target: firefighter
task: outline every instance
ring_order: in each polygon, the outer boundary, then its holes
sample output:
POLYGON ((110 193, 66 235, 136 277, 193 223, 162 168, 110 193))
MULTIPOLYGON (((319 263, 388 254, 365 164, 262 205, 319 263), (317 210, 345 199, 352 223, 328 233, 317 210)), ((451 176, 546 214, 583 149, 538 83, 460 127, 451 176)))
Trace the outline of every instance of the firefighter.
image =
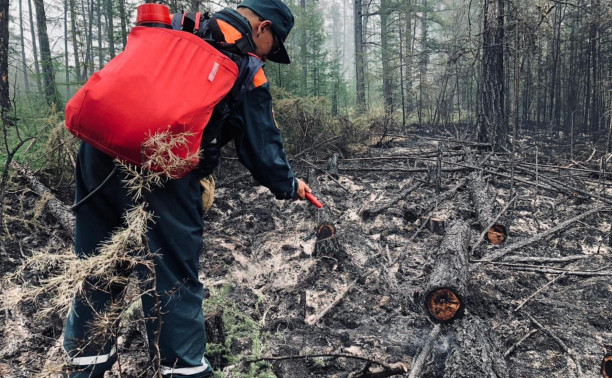
MULTIPOLYGON (((158 335, 162 375, 175 377, 209 377, 213 368, 204 356, 206 345, 202 307, 204 295, 203 285, 198 278, 199 257, 203 246, 203 201, 210 204, 213 186, 208 178, 219 161, 219 149, 226 143, 234 141, 239 161, 247 167, 257 181, 270 189, 277 199, 304 199, 310 188, 301 180, 296 178, 286 158, 280 133, 273 116, 271 95, 263 67, 265 59, 286 64, 291 62, 283 44, 295 21, 288 7, 279 0, 244 0, 236 10, 224 9, 203 22, 199 30, 191 30, 182 14, 172 17, 172 27, 194 32, 231 56, 240 68, 239 79, 230 93, 215 109, 203 136, 202 157, 197 168, 182 178, 168 181, 165 185, 146 194, 147 206, 156 218, 148 233, 149 248, 156 252, 155 263, 156 291, 161 297, 161 333, 157 335, 158 324, 153 296, 145 295, 142 300, 150 352, 153 356, 154 340, 158 335)), ((95 282, 89 282, 85 296, 75 298, 67 319, 64 335, 64 349, 74 370, 69 377, 102 377, 112 366, 117 358, 115 340, 110 336, 102 342, 93 341, 90 336, 90 325, 96 314, 102 311, 121 294, 122 287, 108 292, 95 289, 95 282)), ((116 229, 122 226, 122 214, 133 204, 122 183, 123 173, 112 176, 103 187, 76 209, 75 251, 81 258, 95 254, 97 248, 116 229)), ((75 180, 75 198, 78 203, 101 184, 116 167, 112 158, 83 141, 79 150, 75 180)))

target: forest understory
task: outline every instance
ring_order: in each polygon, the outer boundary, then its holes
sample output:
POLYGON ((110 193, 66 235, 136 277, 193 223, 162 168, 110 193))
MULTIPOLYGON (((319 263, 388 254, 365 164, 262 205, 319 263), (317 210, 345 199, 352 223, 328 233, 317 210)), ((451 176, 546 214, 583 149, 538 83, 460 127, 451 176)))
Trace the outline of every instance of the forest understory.
MULTIPOLYGON (((307 202, 276 201, 266 188, 257 186, 236 159, 224 158, 218 171, 214 206, 205 216, 204 250, 201 256, 200 278, 209 292, 204 307, 208 315, 209 358, 222 377, 380 377, 400 375, 416 377, 601 377, 603 359, 612 342, 611 304, 612 288, 612 174, 602 144, 579 138, 572 149, 557 138, 528 134, 514 143, 514 151, 491 152, 487 145, 463 140, 459 135, 440 138, 440 131, 411 130, 410 136, 390 136, 358 153, 319 160, 296 159, 293 166, 299 177, 305 178, 324 206, 320 211, 307 202), (458 291, 461 307, 450 321, 437 324, 428 313, 425 298, 437 279, 458 291)), ((72 245, 72 237, 49 211, 50 196, 37 194, 25 177, 15 174, 7 196, 0 276, 13 271, 28 256, 38 250, 61 251, 72 245)), ((34 320, 37 304, 0 314, 0 377, 35 377, 45 364, 58 357, 64 314, 57 313, 43 320, 34 320)), ((119 339, 120 363, 109 376, 147 376, 148 357, 142 317, 137 308, 126 315, 119 339)), ((67 207, 72 202, 72 187, 65 184, 50 189, 67 207)), ((44 277, 32 276, 23 285, 39 281, 44 277)), ((41 181, 51 183, 44 173, 36 174, 41 181)))

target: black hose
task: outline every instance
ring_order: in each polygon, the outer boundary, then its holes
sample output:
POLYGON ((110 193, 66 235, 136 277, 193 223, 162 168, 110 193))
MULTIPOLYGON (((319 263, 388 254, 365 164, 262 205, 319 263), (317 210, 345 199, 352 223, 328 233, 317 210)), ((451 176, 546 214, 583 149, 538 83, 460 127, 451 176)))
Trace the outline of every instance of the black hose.
POLYGON ((115 166, 108 176, 107 176, 101 184, 85 197, 75 204, 70 208, 71 212, 76 210, 96 194, 106 186, 112 177, 113 177, 117 174, 118 170, 118 166, 115 165, 115 166))

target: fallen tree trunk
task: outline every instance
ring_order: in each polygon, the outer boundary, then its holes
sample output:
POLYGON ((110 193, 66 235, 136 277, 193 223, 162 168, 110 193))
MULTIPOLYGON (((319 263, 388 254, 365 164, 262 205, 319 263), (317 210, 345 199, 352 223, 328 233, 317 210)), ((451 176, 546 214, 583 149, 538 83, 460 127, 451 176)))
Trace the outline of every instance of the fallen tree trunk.
POLYGON ((498 222, 494 222, 495 214, 495 201, 489 193, 487 189, 487 185, 481 174, 475 172, 470 175, 468 182, 469 193, 477 214, 478 221, 483 232, 486 228, 485 240, 493 244, 498 245, 503 244, 507 237, 507 230, 505 226, 498 222))
POLYGON ((52 216, 56 218, 64 230, 68 233, 71 238, 74 238, 75 218, 69 207, 55 197, 51 191, 30 172, 28 168, 13 161, 12 165, 26 180, 31 188, 39 195, 43 198, 47 199, 45 210, 49 212, 52 216))
POLYGON ((468 248, 470 241, 470 228, 466 222, 459 220, 455 220, 451 224, 436 254, 433 270, 429 276, 423 292, 424 307, 432 319, 437 322, 449 322, 461 316, 463 312, 469 271, 468 266, 468 248))
POLYGON ((483 260, 486 261, 494 261, 502 257, 511 252, 542 240, 551 235, 562 230, 575 223, 589 216, 603 210, 600 208, 594 208, 567 220, 552 228, 544 232, 519 241, 496 251, 483 260))
POLYGON ((469 377, 478 378, 504 378, 509 377, 507 366, 504 357, 498 348, 496 340, 491 334, 490 328, 483 320, 471 315, 467 315, 456 325, 456 342, 452 350, 447 357, 446 361, 444 378, 465 378, 469 377))

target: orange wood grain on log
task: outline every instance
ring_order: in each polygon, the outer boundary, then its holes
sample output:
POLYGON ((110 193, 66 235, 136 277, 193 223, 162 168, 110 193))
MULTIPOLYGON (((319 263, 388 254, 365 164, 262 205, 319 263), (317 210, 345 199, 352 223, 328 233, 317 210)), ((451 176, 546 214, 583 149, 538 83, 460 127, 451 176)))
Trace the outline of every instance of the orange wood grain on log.
POLYGON ((612 354, 610 354, 605 356, 602 362, 601 372, 603 377, 608 378, 612 378, 612 354))
POLYGON ((443 288, 430 293, 427 300, 427 308, 430 315, 440 322, 447 322, 457 317, 463 308, 463 304, 458 295, 448 288, 443 288))
POLYGON ((507 234, 506 228, 503 225, 495 224, 491 227, 490 227, 486 235, 486 240, 492 244, 496 245, 500 245, 501 244, 506 240, 507 234))

